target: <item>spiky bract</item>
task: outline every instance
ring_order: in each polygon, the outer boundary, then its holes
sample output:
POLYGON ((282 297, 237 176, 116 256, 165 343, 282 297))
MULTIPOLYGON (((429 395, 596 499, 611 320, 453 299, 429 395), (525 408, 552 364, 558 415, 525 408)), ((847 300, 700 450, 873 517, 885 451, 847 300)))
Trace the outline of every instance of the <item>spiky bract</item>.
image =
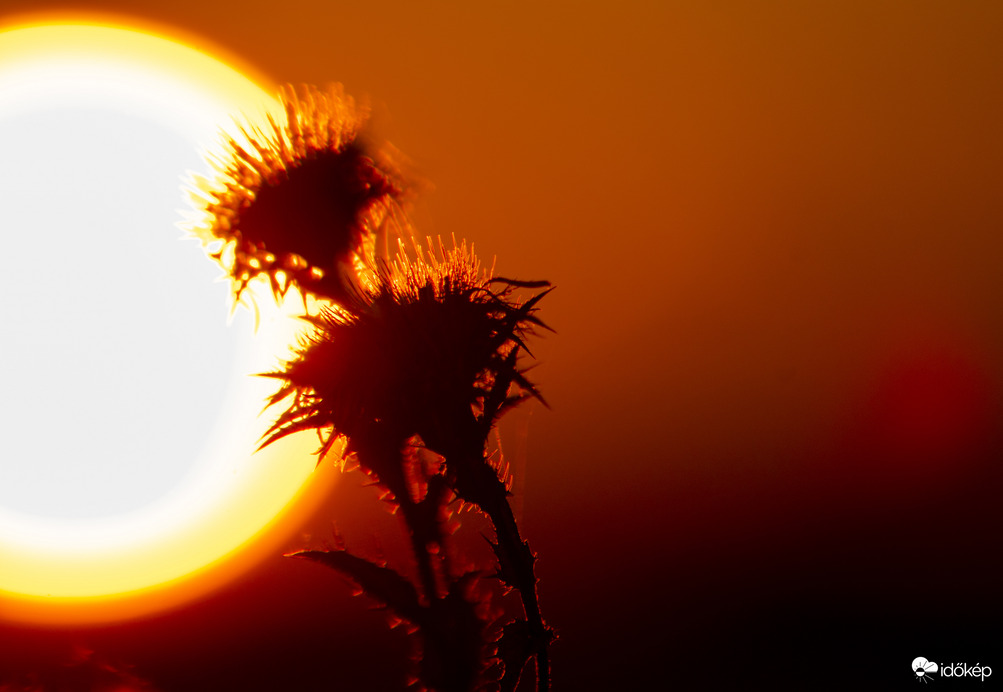
POLYGON ((193 198, 200 212, 189 228, 211 248, 211 256, 220 262, 231 278, 237 300, 252 279, 266 275, 276 298, 282 296, 294 282, 302 291, 342 303, 354 297, 357 265, 372 259, 374 233, 385 222, 402 194, 403 184, 395 166, 386 155, 370 150, 359 136, 368 114, 335 85, 324 91, 305 86, 300 94, 288 86, 279 93, 286 115, 282 123, 269 116, 267 127, 242 126, 243 144, 231 136, 226 139, 223 152, 211 156, 219 174, 217 181, 194 180, 193 198))

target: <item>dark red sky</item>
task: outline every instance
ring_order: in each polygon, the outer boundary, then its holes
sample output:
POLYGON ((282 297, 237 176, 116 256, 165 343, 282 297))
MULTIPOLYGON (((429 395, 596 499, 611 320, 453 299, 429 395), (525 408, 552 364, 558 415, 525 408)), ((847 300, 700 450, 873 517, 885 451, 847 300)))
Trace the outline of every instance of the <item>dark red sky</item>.
MULTIPOLYGON (((553 655, 557 690, 636 689, 661 678, 691 690, 748 684, 779 689, 910 684, 908 665, 915 656, 999 665, 1002 561, 999 557, 1003 378, 1003 194, 1003 9, 995 2, 680 3, 457 3, 429 8, 417 3, 54 3, 13 1, 4 4, 7 13, 45 8, 112 12, 162 24, 214 43, 279 82, 343 82, 349 94, 370 95, 380 128, 436 185, 416 213, 424 232, 467 237, 505 274, 557 283, 541 314, 558 332, 539 345, 537 379, 553 408, 531 414, 521 502, 525 535, 539 552, 542 606, 562 635, 553 655)), ((48 665, 73 643, 84 643, 168 690, 282 689, 281 676, 294 676, 290 689, 392 689, 400 669, 363 665, 404 647, 338 578, 314 567, 276 558, 214 595, 181 611, 117 627, 29 633, 8 630, 4 665, 48 665)), ((314 525, 336 519, 364 543, 377 531, 359 518, 370 499, 347 478, 314 525)))

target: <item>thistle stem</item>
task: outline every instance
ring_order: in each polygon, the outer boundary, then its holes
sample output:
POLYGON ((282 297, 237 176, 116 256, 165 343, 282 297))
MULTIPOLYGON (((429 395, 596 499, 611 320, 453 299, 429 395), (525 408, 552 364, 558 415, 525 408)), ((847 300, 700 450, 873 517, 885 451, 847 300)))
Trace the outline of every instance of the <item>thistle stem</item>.
POLYGON ((513 587, 519 591, 527 621, 531 628, 533 649, 536 655, 537 667, 537 691, 542 692, 549 690, 549 658, 548 649, 553 633, 544 623, 539 605, 534 566, 535 558, 527 543, 521 537, 504 485, 493 473, 496 490, 491 494, 495 497, 480 505, 493 523, 501 555, 507 556, 514 581, 513 587))
MULTIPOLYGON (((405 490, 398 498, 418 566, 419 577, 427 599, 426 618, 421 627, 425 648, 422 664, 423 681, 429 688, 443 692, 470 692, 480 666, 480 659, 477 647, 470 647, 464 640, 464 631, 455 620, 457 604, 451 593, 453 584, 445 562, 445 540, 439 518, 447 494, 437 487, 430 487, 424 499, 416 502, 405 490), (439 548, 436 554, 431 553, 429 548, 433 544, 439 548)), ((471 602, 465 602, 460 606, 469 617, 476 619, 471 602)))
POLYGON ((508 490, 496 471, 483 456, 484 442, 471 436, 465 446, 442 444, 441 448, 451 450, 445 455, 453 486, 460 498, 478 506, 490 519, 495 530, 500 575, 507 584, 519 592, 527 622, 530 628, 530 645, 537 658, 537 692, 547 692, 550 688, 550 677, 548 648, 554 634, 544 623, 538 599, 534 564, 536 559, 527 542, 522 539, 515 517, 508 499, 508 490), (454 464, 450 468, 449 459, 455 459, 454 464))
POLYGON ((407 526, 418 567, 419 576, 429 605, 439 598, 439 589, 432 563, 432 558, 428 550, 429 537, 428 528, 422 518, 417 505, 406 496, 399 499, 404 519, 407 526))

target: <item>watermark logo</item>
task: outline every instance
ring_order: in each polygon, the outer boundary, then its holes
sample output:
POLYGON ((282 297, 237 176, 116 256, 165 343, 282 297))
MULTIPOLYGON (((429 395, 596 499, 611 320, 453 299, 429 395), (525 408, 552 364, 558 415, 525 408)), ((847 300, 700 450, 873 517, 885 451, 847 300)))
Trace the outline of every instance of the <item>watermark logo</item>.
POLYGON ((918 680, 925 683, 932 679, 929 676, 938 672, 938 664, 923 657, 916 657, 912 663, 912 669, 918 680))
POLYGON ((983 682, 992 675, 992 667, 978 664, 971 665, 964 663, 937 663, 922 657, 917 657, 912 662, 912 670, 917 680, 925 683, 936 679, 937 674, 942 678, 972 678, 983 682))

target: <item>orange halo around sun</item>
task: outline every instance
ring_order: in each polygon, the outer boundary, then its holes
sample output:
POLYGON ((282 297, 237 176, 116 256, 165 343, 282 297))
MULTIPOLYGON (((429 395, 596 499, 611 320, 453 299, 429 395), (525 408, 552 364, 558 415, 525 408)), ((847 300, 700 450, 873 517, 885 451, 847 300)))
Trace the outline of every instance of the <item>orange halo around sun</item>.
MULTIPOLYGON (((205 444, 227 460, 209 466, 194 490, 181 502, 157 508, 136 519, 89 528, 56 528, 6 519, 0 506, 0 619, 56 624, 118 620, 170 607, 190 599, 229 580, 263 556, 276 554, 289 531, 321 501, 334 476, 330 468, 314 473, 316 438, 294 439, 254 455, 255 442, 271 421, 258 415, 272 384, 249 374, 269 371, 287 352, 300 326, 294 316, 295 296, 282 308, 269 308, 270 296, 257 302, 262 310, 260 331, 254 336, 247 317, 238 315, 234 327, 255 344, 239 367, 248 375, 234 378, 234 411, 225 415, 225 430, 205 444)), ((122 82, 127 89, 148 94, 158 112, 150 117, 175 117, 197 125, 185 125, 193 145, 207 145, 207 118, 233 136, 238 136, 230 116, 255 117, 279 112, 277 102, 253 80, 211 56, 152 27, 123 27, 78 20, 28 23, 0 31, 0 88, 35 90, 60 64, 109 72, 109 83, 122 82)), ((178 210, 185 204, 179 181, 186 171, 178 171, 178 210)))

